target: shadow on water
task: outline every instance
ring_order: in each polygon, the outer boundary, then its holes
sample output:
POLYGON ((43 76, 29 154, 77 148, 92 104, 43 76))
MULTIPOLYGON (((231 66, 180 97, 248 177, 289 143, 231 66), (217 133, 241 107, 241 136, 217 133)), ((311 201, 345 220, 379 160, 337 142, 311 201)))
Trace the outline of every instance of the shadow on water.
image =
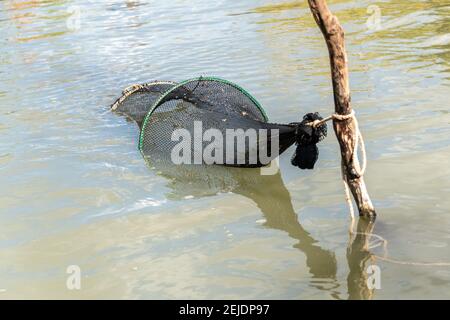
MULTIPOLYGON (((266 221, 265 226, 269 228, 286 232, 293 239, 298 240, 294 247, 306 255, 306 264, 312 277, 309 285, 320 290, 330 291, 333 298, 341 299, 337 290, 339 283, 337 279, 337 261, 334 252, 321 247, 311 234, 303 228, 293 207, 290 194, 285 185, 279 171, 274 175, 262 175, 259 168, 247 168, 243 169, 223 166, 191 165, 178 165, 158 163, 153 163, 148 159, 146 159, 148 165, 169 180, 168 185, 171 191, 167 196, 174 200, 181 200, 188 196, 201 197, 212 196, 222 192, 231 192, 245 197, 253 201, 261 211, 266 221)), ((366 249, 368 238, 362 232, 369 233, 374 223, 361 219, 358 224, 358 233, 349 244, 347 251, 347 259, 350 271, 348 275, 348 289, 349 299, 372 299, 372 293, 367 287, 366 265, 371 253, 366 249)))

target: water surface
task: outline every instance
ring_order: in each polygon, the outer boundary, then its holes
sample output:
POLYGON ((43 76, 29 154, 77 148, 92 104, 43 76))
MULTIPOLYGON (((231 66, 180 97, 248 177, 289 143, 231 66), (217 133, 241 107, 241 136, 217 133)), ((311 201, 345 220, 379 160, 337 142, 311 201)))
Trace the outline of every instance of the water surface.
POLYGON ((171 178, 147 167, 137 149, 138 129, 125 119, 109 112, 109 106, 127 85, 157 80, 179 81, 201 75, 215 75, 241 84, 261 102, 273 122, 297 122, 306 112, 317 111, 326 116, 333 111, 328 56, 324 42, 305 1, 132 1, 44 0, 22 1, 2 0, 0 10, 0 298, 227 298, 348 299, 450 298, 450 266, 407 265, 402 262, 450 262, 450 178, 449 99, 450 62, 449 5, 447 1, 330 1, 330 6, 346 30, 353 102, 367 145, 369 164, 365 179, 379 216, 375 226, 360 222, 359 231, 376 233, 388 241, 387 255, 398 263, 378 259, 386 252, 373 240, 361 235, 352 240, 347 232, 349 219, 340 178, 338 148, 333 133, 320 146, 320 158, 315 171, 301 171, 289 165, 290 149, 281 158, 281 175, 261 177, 252 170, 235 169, 216 189, 171 178), (66 287, 66 267, 77 264, 82 269, 82 290, 69 291, 66 287), (381 290, 367 288, 365 269, 372 264, 381 268, 381 290), (377 25, 376 14, 382 14, 377 25))

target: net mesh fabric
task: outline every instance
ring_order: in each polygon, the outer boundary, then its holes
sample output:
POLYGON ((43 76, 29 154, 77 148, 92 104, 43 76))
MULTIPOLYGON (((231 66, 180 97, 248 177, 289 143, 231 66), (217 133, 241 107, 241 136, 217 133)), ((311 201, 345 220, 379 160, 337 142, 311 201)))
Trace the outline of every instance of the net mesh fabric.
MULTIPOLYGON (((172 135, 176 129, 185 129, 191 138, 189 163, 196 164, 204 164, 203 152, 214 138, 210 141, 203 141, 202 135, 196 137, 196 133, 203 132, 209 129, 217 129, 223 138, 220 157, 222 162, 210 162, 206 164, 223 164, 232 166, 251 167, 257 167, 263 165, 259 160, 251 161, 249 155, 254 154, 258 155, 258 143, 252 143, 245 138, 245 150, 239 150, 234 144, 232 155, 227 150, 230 141, 225 139, 227 129, 241 129, 245 131, 252 129, 255 133, 260 129, 267 129, 266 117, 256 100, 239 87, 227 81, 214 79, 199 78, 187 81, 167 92, 153 107, 149 113, 142 128, 140 142, 140 150, 145 157, 150 157, 152 161, 171 161, 171 151, 181 142, 178 140, 172 141, 172 135)), ((266 143, 260 143, 265 146, 270 145, 266 143)), ((261 139, 257 134, 257 140, 261 139)), ((216 155, 213 150, 211 154, 216 155)))
POLYGON ((202 133, 209 129, 217 129, 223 138, 222 143, 222 156, 223 162, 218 164, 243 167, 259 167, 265 164, 260 162, 258 145, 267 148, 264 153, 271 156, 270 141, 273 137, 268 130, 268 135, 261 136, 258 129, 278 129, 278 134, 283 135, 283 128, 290 133, 295 129, 290 126, 282 126, 269 124, 263 111, 255 99, 238 86, 224 80, 200 78, 187 81, 166 92, 154 106, 147 116, 141 131, 140 142, 140 150, 145 157, 149 157, 151 162, 171 162, 171 152, 181 140, 172 141, 172 135, 175 129, 186 129, 192 139, 190 146, 190 163, 199 164, 205 163, 203 159, 203 152, 214 138, 209 141, 203 141, 202 136, 195 136, 196 132, 200 132, 199 125, 202 133), (229 150, 230 142, 226 138, 228 129, 246 131, 251 128, 256 134, 257 143, 250 143, 250 139, 244 137, 245 149, 238 150, 236 143, 232 145, 233 150, 231 156, 229 150), (249 156, 253 154, 257 155, 256 162, 249 156))
POLYGON ((318 113, 309 113, 304 116, 302 121, 285 124, 268 123, 267 118, 262 108, 256 100, 242 88, 228 81, 222 79, 201 77, 177 84, 169 81, 156 81, 144 84, 133 85, 124 90, 122 96, 111 106, 112 110, 136 122, 140 129, 139 149, 149 165, 165 164, 176 164, 172 156, 176 148, 184 137, 173 137, 174 130, 181 129, 189 136, 188 146, 183 145, 183 164, 220 164, 238 167, 260 167, 267 164, 296 142, 297 147, 291 160, 292 164, 302 169, 312 169, 318 157, 319 151, 316 144, 327 135, 326 123, 314 128, 310 125, 313 121, 322 119, 318 113), (213 134, 205 138, 204 133, 211 133, 209 129, 215 129, 213 134), (187 147, 189 156, 184 156, 187 147), (227 136, 229 131, 233 132, 231 136, 227 136), (214 141, 214 148, 210 147, 214 141))
POLYGON ((143 84, 133 85, 124 90, 122 95, 111 107, 112 110, 120 114, 126 115, 131 120, 133 120, 139 125, 137 126, 142 127, 143 122, 148 112, 155 102, 160 99, 163 94, 176 85, 176 83, 168 81, 157 81, 143 84))
POLYGON ((172 89, 171 91, 166 93, 158 104, 158 108, 168 100, 181 99, 185 101, 190 102, 200 109, 205 110, 213 111, 232 116, 245 118, 262 121, 268 121, 258 102, 249 94, 241 88, 234 84, 225 80, 210 78, 198 78, 200 79, 189 80, 172 89))

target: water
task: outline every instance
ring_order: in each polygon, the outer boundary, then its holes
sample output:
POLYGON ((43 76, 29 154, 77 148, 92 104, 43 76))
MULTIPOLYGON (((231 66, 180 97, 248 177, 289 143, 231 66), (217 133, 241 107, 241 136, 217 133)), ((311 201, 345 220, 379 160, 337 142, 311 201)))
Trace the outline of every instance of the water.
MULTIPOLYGON (((349 222, 340 176, 338 148, 333 133, 322 145, 317 170, 303 172, 289 165, 290 149, 281 157, 281 175, 260 179, 251 171, 237 172, 217 190, 168 178, 148 168, 137 150, 137 127, 107 109, 127 85, 158 79, 179 81, 201 75, 214 75, 239 83, 261 102, 273 122, 296 122, 305 112, 318 111, 325 116, 333 111, 327 51, 305 1, 169 1, 18 1, 0 0, 0 298, 234 298, 345 299, 450 298, 450 267, 408 265, 380 260, 385 251, 361 234, 352 242, 347 231, 349 222), (82 290, 67 290, 67 266, 78 265, 82 273, 82 290), (366 269, 371 264, 381 268, 381 289, 368 289, 366 269)), ((450 175, 449 102, 450 59, 449 6, 448 1, 329 1, 346 30, 353 101, 367 145, 369 161, 366 182, 379 216, 375 226, 359 223, 360 230, 371 231, 388 240, 387 253, 390 259, 414 262, 450 262, 449 208, 450 175)))

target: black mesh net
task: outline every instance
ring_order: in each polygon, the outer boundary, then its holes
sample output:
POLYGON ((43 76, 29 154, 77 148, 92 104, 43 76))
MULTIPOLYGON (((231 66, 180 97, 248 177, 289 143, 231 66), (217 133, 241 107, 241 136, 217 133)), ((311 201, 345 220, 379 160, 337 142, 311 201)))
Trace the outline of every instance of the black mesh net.
POLYGON ((177 83, 166 81, 155 81, 155 82, 133 85, 124 90, 122 95, 111 107, 112 110, 118 113, 126 115, 129 119, 134 121, 141 127, 146 115, 152 106, 165 92, 174 87, 177 83))
MULTIPOLYGON (((165 162, 191 164, 218 164, 241 167, 260 167, 266 165, 289 147, 296 142, 304 148, 312 143, 314 147, 305 148, 310 154, 305 159, 297 154, 293 158, 293 164, 303 168, 312 168, 317 158, 318 151, 315 145, 326 133, 326 125, 320 132, 304 124, 311 118, 321 118, 314 113, 301 123, 283 124, 275 124, 267 123, 267 118, 262 108, 254 98, 239 86, 224 80, 213 78, 200 78, 183 82, 166 92, 152 107, 146 117, 142 126, 139 145, 142 154, 153 162, 165 162), (313 140, 312 133, 317 135, 313 140), (316 134, 321 133, 322 137, 316 134)), ((297 153, 302 150, 299 146, 297 153)))

